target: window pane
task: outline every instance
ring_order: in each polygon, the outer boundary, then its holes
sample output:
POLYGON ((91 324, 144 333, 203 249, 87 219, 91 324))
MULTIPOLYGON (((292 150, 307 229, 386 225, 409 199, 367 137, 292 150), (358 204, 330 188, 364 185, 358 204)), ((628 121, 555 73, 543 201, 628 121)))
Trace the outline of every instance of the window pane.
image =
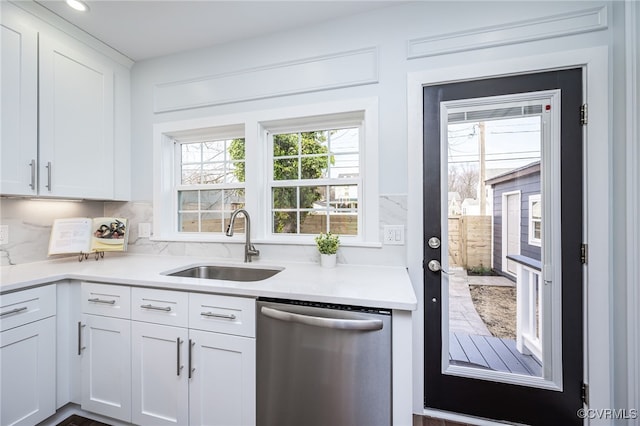
POLYGON ((540 219, 541 217, 541 202, 539 201, 533 201, 532 203, 531 210, 531 214, 533 218, 540 219))
POLYGON ((179 210, 198 210, 198 191, 181 191, 178 195, 179 210))
POLYGON ((222 207, 222 190, 205 190, 200 192, 200 210, 220 210, 222 207))
POLYGON ((199 222, 199 217, 198 213, 179 213, 178 218, 179 219, 178 230, 181 232, 199 232, 199 227, 198 220, 199 222))
POLYGON ((226 183, 236 183, 245 181, 245 162, 232 162, 227 164, 228 168, 226 175, 226 183))
POLYGON ((339 211, 337 212, 332 212, 329 216, 329 229, 331 233, 345 235, 357 235, 358 231, 358 220, 357 213, 350 211, 339 211))
POLYGON ((336 154, 348 152, 359 152, 359 132, 358 128, 350 128, 348 129, 340 129, 331 133, 330 145, 332 153, 336 154))
POLYGON ((273 233, 297 233, 297 212, 273 212, 273 233))
POLYGON ((301 179, 316 179, 323 178, 327 176, 328 166, 328 158, 330 157, 324 156, 317 157, 305 157, 301 159, 301 179))
POLYGON ((202 184, 214 184, 223 183, 225 179, 224 163, 211 163, 209 164, 203 164, 203 169, 202 184))
POLYGON ((300 217, 301 224, 300 227, 300 234, 318 234, 321 232, 327 232, 327 220, 328 216, 325 211, 313 212, 301 212, 300 217))
POLYGON ((297 187, 286 187, 284 188, 272 188, 272 205, 274 209, 297 209, 297 187))
POLYGON ((330 186, 330 205, 332 209, 358 209, 358 185, 346 185, 344 186, 330 186))
POLYGON ((201 226, 201 232, 223 232, 222 225, 222 217, 221 213, 202 213, 201 218, 202 221, 201 226))
POLYGON ((225 190, 223 210, 227 212, 231 212, 245 207, 245 189, 232 189, 230 190, 225 190))
POLYGON ((290 156, 294 156, 299 154, 299 136, 296 132, 291 134, 282 134, 274 135, 273 142, 273 157, 290 156))
POLYGON ((321 154, 329 152, 328 147, 328 131, 317 131, 315 132, 307 132, 301 133, 302 143, 302 155, 315 154, 321 154))
POLYGON ((189 143, 187 144, 181 144, 181 164, 190 163, 201 163, 201 143, 189 143))
POLYGON ((298 179, 298 159, 280 159, 280 160, 274 160, 273 171, 274 180, 289 180, 298 179))
POLYGON ((318 209, 326 207, 326 187, 322 186, 318 186, 314 187, 300 187, 300 209, 309 209, 313 208, 318 209))
POLYGON ((199 184, 200 180, 201 166, 199 165, 182 165, 181 184, 186 185, 199 184))
POLYGON ((203 143, 202 152, 203 162, 220 162, 225 161, 225 149, 226 141, 212 141, 203 143))
POLYGON ((355 178, 359 176, 359 154, 343 154, 341 155, 334 155, 332 158, 333 160, 330 171, 330 178, 355 178))

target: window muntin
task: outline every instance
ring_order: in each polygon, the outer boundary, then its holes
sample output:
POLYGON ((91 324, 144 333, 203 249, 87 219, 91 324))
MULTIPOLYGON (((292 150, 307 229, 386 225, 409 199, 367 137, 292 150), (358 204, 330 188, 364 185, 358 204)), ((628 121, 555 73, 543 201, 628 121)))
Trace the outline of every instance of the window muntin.
MULTIPOLYGON (((245 206, 245 179, 244 138, 198 141, 176 142, 179 161, 176 191, 178 220, 178 232, 205 233, 224 233, 228 224, 232 211, 245 206)), ((235 228, 239 233, 244 231, 244 219, 236 222, 235 228)))
POLYGON ((316 234, 330 231, 337 234, 358 236, 361 230, 359 208, 361 196, 360 157, 360 128, 351 126, 336 128, 273 134, 271 141, 270 192, 271 234, 316 234))

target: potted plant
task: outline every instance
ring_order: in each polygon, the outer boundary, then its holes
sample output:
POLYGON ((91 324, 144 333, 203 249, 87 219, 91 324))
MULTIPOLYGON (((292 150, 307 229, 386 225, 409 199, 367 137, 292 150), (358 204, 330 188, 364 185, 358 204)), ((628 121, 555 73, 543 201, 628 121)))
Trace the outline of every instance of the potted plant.
POLYGON ((318 249, 320 253, 320 262, 323 267, 334 267, 336 263, 336 254, 339 247, 340 242, 338 236, 329 232, 327 233, 320 233, 315 239, 318 249))

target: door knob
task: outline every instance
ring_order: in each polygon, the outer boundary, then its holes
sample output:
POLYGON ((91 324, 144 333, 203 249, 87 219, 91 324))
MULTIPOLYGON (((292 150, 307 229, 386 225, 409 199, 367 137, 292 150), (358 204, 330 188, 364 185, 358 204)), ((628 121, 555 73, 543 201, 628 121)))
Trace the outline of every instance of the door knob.
POLYGON ((441 243, 439 238, 435 236, 432 237, 428 239, 428 246, 433 249, 436 249, 440 247, 441 243))
POLYGON ((433 259, 429 261, 427 265, 428 269, 432 271, 433 272, 441 272, 447 275, 450 273, 442 269, 441 263, 437 260, 433 259))

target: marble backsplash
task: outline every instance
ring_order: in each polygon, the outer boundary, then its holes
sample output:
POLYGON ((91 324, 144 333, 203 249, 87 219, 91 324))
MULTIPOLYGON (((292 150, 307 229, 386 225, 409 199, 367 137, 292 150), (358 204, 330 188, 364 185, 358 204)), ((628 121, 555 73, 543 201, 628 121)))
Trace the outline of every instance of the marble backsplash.
MULTIPOLYGON (((243 244, 235 243, 211 243, 155 241, 148 238, 139 238, 138 231, 138 223, 153 223, 153 210, 151 202, 95 202, 91 201, 75 202, 35 201, 3 198, 1 201, 0 224, 9 225, 10 244, 0 246, 0 265, 25 263, 46 260, 51 224, 55 218, 78 217, 116 216, 128 218, 130 230, 128 252, 145 254, 243 259, 243 244)), ((406 246, 383 245, 382 247, 341 247, 338 254, 338 263, 389 265, 406 265, 406 246)), ((268 244, 257 244, 257 248, 261 251, 260 259, 275 261, 285 259, 289 261, 310 262, 318 261, 318 253, 314 245, 268 244)), ((380 195, 380 218, 379 235, 382 240, 382 230, 384 225, 407 225, 407 195, 380 195)))

